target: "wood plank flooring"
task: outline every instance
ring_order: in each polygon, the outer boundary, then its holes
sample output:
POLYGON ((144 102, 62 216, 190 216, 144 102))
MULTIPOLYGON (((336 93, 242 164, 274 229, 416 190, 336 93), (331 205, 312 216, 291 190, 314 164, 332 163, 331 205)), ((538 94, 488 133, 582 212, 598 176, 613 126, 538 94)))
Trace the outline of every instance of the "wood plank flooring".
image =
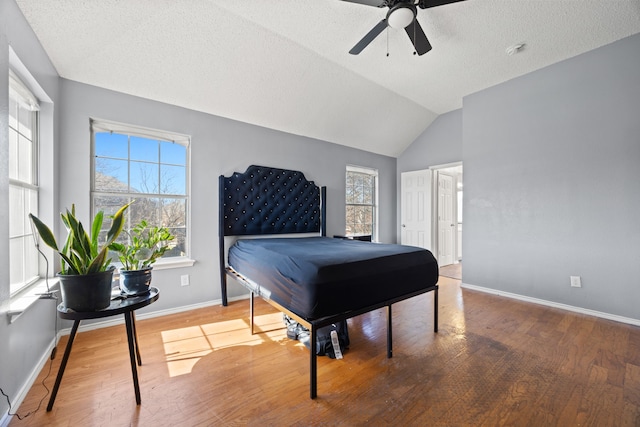
POLYGON ((439 272, 440 276, 444 276, 449 278, 462 280, 462 264, 460 261, 459 263, 446 265, 447 266, 439 266, 439 272))
MULTIPOLYGON (((459 288, 460 281, 440 277, 440 333, 433 334, 432 295, 426 294, 394 305, 394 358, 386 359, 386 311, 380 310, 349 320, 351 347, 340 361, 319 356, 317 400, 309 400, 308 351, 296 341, 287 340, 280 315, 262 301, 256 306, 260 328, 271 331, 253 336, 248 332, 248 301, 145 320, 137 321, 143 364, 139 369, 142 405, 135 404, 124 325, 78 334, 53 411, 42 410, 21 422, 14 417, 10 426, 159 426, 314 425, 529 426, 640 426, 640 328, 632 326, 459 288)), ((18 412, 30 412, 46 392, 38 378, 18 412)), ((66 340, 63 336, 47 385, 52 387, 66 340)))

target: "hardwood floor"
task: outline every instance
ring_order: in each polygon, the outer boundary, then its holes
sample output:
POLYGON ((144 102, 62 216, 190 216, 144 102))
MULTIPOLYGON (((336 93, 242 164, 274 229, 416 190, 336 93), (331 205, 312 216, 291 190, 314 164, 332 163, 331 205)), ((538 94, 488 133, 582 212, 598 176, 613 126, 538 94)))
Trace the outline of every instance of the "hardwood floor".
MULTIPOLYGON (((214 307, 137 322, 143 364, 139 369, 142 405, 136 406, 123 325, 78 334, 54 408, 48 413, 43 409, 23 421, 12 420, 11 426, 127 426, 339 425, 520 426, 640 426, 640 328, 588 316, 462 289, 458 280, 440 278, 440 333, 433 334, 432 295, 423 295, 394 305, 394 358, 386 359, 385 311, 380 310, 349 320, 351 347, 341 361, 319 356, 317 400, 309 400, 308 351, 296 341, 287 340, 280 315, 262 301, 256 305, 260 327, 273 331, 251 336, 247 325, 248 301, 241 301, 226 307, 214 307)), ((45 392, 40 377, 19 409, 20 414, 34 409, 45 392)), ((63 337, 47 385, 51 388, 67 338, 63 337)))
POLYGON ((462 280, 462 264, 460 261, 459 263, 446 265, 447 266, 439 266, 439 272, 440 276, 444 276, 449 278, 462 280))

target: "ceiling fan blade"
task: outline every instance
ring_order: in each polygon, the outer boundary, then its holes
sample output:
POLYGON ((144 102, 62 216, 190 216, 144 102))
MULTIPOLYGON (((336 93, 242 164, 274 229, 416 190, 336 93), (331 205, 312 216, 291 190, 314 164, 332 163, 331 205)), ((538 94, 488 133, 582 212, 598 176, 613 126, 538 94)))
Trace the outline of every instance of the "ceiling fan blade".
POLYGON ((414 18, 413 24, 406 27, 405 30, 410 39, 413 44, 418 55, 422 55, 433 49, 429 42, 419 22, 414 18))
MULTIPOLYGON (((425 9, 444 5, 459 2, 465 0, 420 0, 418 4, 419 8, 425 9)), ((346 1, 348 0, 343 0, 346 1)))
POLYGON ((350 54, 357 55, 377 37, 387 26, 387 20, 383 19, 364 36, 349 52, 350 54))
POLYGON ((381 7, 385 6, 385 0, 341 0, 343 1, 373 6, 377 7, 381 7))

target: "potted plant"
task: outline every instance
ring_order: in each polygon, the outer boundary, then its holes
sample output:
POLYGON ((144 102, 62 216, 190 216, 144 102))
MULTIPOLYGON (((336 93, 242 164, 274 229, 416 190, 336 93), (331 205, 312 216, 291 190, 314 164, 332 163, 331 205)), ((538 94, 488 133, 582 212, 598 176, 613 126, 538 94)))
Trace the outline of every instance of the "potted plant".
POLYGON ((120 276, 120 289, 128 295, 138 295, 148 292, 151 280, 152 265, 170 249, 169 242, 175 238, 166 227, 149 226, 146 220, 141 220, 129 233, 129 243, 111 242, 109 248, 117 253, 122 266, 119 270, 120 276))
POLYGON ((126 204, 119 209, 113 217, 111 226, 107 233, 106 240, 101 246, 99 240, 99 235, 102 227, 104 216, 103 211, 99 211, 93 219, 89 234, 75 215, 75 204, 60 217, 67 231, 67 235, 64 246, 60 248, 50 228, 34 215, 28 214, 43 242, 61 255, 61 269, 57 274, 60 279, 60 284, 63 302, 67 308, 77 311, 96 311, 106 308, 110 305, 111 296, 112 278, 114 267, 110 265, 111 261, 107 255, 109 245, 114 242, 123 229, 124 221, 123 214, 130 204, 126 204))

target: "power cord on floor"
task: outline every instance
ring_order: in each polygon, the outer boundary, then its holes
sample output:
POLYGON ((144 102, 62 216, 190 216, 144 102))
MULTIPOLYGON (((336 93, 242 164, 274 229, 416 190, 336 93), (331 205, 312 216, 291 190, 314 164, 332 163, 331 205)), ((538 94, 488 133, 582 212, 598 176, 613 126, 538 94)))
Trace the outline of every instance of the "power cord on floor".
MULTIPOLYGON (((54 310, 54 346, 51 352, 47 374, 42 381, 42 385, 45 389, 46 393, 40 400, 36 409, 29 412, 23 415, 18 414, 17 412, 12 413, 12 405, 9 397, 0 386, 0 393, 5 397, 9 407, 8 416, 16 416, 20 421, 34 414, 39 411, 43 402, 50 394, 50 390, 45 383, 51 373, 53 361, 57 351, 57 336, 58 332, 57 315, 54 310)), ((48 273, 49 265, 48 260, 44 253, 40 250, 38 242, 36 241, 35 247, 45 260, 46 268, 45 280, 47 292, 39 295, 41 299, 47 299, 57 301, 56 291, 51 291, 49 287, 48 278, 48 273)))

